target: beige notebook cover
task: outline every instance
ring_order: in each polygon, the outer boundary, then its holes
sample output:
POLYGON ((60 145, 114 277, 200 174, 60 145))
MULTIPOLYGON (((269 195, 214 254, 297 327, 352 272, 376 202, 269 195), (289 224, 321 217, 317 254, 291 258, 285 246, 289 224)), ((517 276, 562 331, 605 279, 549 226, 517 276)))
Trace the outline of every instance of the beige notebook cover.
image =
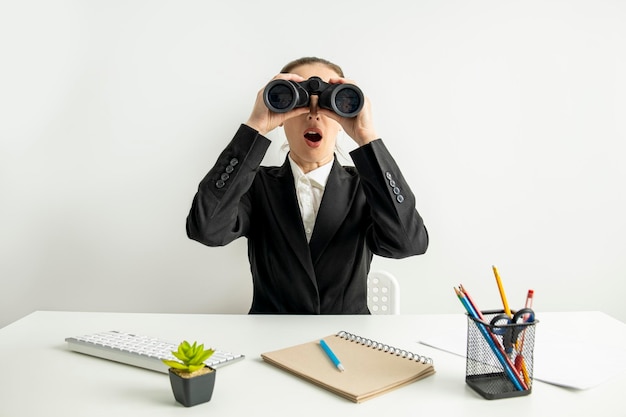
POLYGON ((385 345, 344 332, 322 338, 341 362, 346 371, 340 372, 320 345, 318 340, 261 354, 263 360, 282 369, 292 373, 354 402, 358 403, 431 375, 436 373, 431 359, 385 345))

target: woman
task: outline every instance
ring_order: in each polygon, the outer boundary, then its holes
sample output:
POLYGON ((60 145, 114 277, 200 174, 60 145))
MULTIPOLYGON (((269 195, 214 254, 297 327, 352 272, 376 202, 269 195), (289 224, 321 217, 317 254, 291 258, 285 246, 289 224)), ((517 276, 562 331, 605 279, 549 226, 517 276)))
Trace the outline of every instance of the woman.
MULTIPOLYGON (((395 162, 374 130, 368 98, 357 117, 344 118, 327 109, 317 107, 317 96, 311 96, 309 107, 296 108, 286 113, 274 113, 265 106, 261 89, 247 123, 240 126, 234 137, 200 184, 187 219, 187 233, 190 238, 209 246, 223 246, 242 236, 248 238, 248 254, 253 281, 253 297, 250 313, 321 314, 369 314, 367 303, 367 279, 373 254, 391 258, 401 258, 425 253, 428 243, 428 235, 422 219, 415 209, 415 198, 395 162), (281 167, 260 167, 261 162, 271 142, 263 135, 282 125, 289 144, 289 153, 281 167), (337 136, 342 129, 360 146, 350 153, 356 167, 342 167, 334 155, 337 136)), ((341 67, 320 58, 307 57, 291 62, 275 78, 300 82, 316 76, 329 83, 354 83, 345 79, 341 67)))

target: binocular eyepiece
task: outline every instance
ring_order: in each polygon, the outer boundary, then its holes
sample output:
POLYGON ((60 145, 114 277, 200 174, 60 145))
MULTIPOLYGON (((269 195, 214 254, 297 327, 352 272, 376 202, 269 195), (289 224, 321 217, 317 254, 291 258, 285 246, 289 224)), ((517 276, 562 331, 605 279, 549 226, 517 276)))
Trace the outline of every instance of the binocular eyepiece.
POLYGON ((265 88, 263 97, 267 108, 276 113, 284 113, 298 107, 306 107, 310 105, 310 95, 318 95, 318 105, 323 108, 331 110, 343 117, 355 117, 362 109, 364 102, 363 92, 354 84, 333 84, 327 83, 315 76, 301 82, 297 82, 289 80, 277 79, 270 82, 265 88))

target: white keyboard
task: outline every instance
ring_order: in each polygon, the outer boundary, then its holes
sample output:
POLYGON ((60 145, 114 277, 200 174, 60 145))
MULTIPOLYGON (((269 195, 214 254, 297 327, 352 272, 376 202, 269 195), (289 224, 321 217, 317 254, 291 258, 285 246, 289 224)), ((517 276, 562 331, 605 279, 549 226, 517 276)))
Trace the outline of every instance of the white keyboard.
MULTIPOLYGON (((81 353, 130 365, 165 373, 169 372, 168 367, 160 359, 177 359, 170 353, 177 350, 178 344, 166 342, 154 338, 116 331, 108 331, 83 336, 69 337, 65 339, 70 350, 81 353)), ((215 353, 204 363, 214 369, 244 359, 245 355, 215 350, 215 353)))

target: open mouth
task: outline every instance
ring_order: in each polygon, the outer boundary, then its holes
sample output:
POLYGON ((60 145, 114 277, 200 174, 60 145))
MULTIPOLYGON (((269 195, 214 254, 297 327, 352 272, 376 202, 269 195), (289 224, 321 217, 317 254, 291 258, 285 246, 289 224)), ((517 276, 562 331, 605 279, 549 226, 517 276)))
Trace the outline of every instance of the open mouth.
POLYGON ((304 134, 305 139, 312 142, 318 142, 322 140, 322 135, 320 131, 316 129, 309 129, 311 130, 307 130, 304 134))

